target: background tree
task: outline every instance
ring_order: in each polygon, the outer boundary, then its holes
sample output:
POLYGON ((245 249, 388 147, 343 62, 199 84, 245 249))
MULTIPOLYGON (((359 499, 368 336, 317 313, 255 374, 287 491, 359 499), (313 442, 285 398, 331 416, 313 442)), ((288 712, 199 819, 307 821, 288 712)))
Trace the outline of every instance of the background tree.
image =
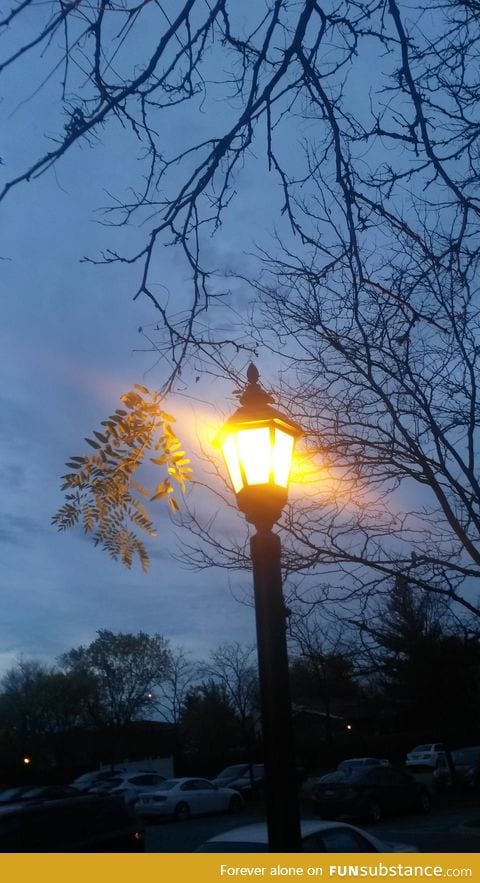
POLYGON ((198 773, 216 775, 220 770, 238 751, 241 746, 241 736, 238 718, 231 704, 224 687, 213 680, 208 680, 193 688, 187 694, 181 718, 182 738, 185 762, 188 768, 198 773))
POLYGON ((221 645, 211 653, 209 661, 202 666, 204 674, 220 686, 237 716, 240 724, 241 740, 249 762, 254 761, 255 725, 255 717, 258 713, 259 705, 259 693, 257 668, 255 663, 254 648, 242 646, 238 641, 221 645))
POLYGON ((167 722, 171 722, 174 727, 176 748, 178 755, 183 750, 183 746, 181 722, 185 709, 187 698, 193 688, 193 684, 200 679, 200 665, 192 660, 184 649, 180 647, 168 648, 168 664, 164 679, 152 695, 151 705, 167 722))
POLYGON ((377 616, 361 624, 362 635, 369 646, 371 669, 376 675, 370 685, 371 690, 376 692, 382 716, 389 717, 397 731, 418 730, 434 734, 447 731, 470 734, 478 726, 480 711, 479 675, 480 671, 480 638, 476 621, 459 622, 442 600, 420 592, 401 578, 393 588, 391 594, 378 608, 377 616))
POLYGON ((359 687, 356 681, 358 652, 353 640, 353 630, 351 630, 351 640, 347 643, 345 632, 341 635, 338 631, 334 632, 332 626, 328 627, 314 608, 309 615, 292 615, 289 621, 292 660, 290 668, 292 696, 295 702, 316 708, 325 713, 325 737, 328 749, 332 752, 338 726, 334 727, 332 717, 344 716, 348 719, 348 709, 353 700, 359 697, 359 687))
POLYGON ((167 674, 169 661, 168 642, 158 634, 151 636, 145 633, 114 633, 105 628, 97 631, 98 637, 89 645, 75 648, 60 657, 60 663, 67 672, 89 677, 94 681, 96 689, 95 700, 89 708, 95 726, 106 728, 110 731, 112 763, 116 760, 116 753, 122 729, 148 709, 151 703, 151 695, 167 674))
POLYGON ((92 701, 96 694, 95 685, 87 674, 76 672, 64 673, 52 667, 47 667, 36 661, 23 659, 6 672, 0 683, 0 740, 4 762, 8 759, 10 766, 19 767, 22 755, 32 757, 34 767, 46 767, 53 759, 60 769, 66 760, 68 738, 73 731, 89 724, 92 701))

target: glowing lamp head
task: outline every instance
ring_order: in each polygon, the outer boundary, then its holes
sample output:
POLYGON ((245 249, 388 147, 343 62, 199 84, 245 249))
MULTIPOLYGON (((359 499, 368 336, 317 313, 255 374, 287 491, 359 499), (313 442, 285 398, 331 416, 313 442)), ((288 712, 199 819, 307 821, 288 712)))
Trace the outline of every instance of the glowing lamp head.
POLYGON ((245 515, 248 521, 259 527, 271 527, 278 518, 286 502, 290 470, 296 438, 302 434, 300 427, 271 405, 273 398, 258 385, 259 373, 252 363, 247 372, 248 384, 240 399, 241 406, 227 421, 220 432, 217 441, 222 450, 239 508, 245 515))

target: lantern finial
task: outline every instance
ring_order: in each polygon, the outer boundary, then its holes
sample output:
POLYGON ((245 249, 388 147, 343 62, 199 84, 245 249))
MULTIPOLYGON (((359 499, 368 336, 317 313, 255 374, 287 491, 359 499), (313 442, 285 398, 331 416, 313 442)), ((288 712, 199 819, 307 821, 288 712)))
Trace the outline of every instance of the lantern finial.
POLYGON ((259 377, 259 373, 254 363, 250 363, 250 364, 247 370, 247 379, 249 382, 249 384, 254 384, 258 383, 259 377))
POLYGON ((251 362, 247 370, 247 378, 248 382, 239 399, 242 406, 252 409, 257 409, 262 406, 270 405, 274 400, 270 394, 261 388, 259 382, 259 372, 256 366, 251 362))

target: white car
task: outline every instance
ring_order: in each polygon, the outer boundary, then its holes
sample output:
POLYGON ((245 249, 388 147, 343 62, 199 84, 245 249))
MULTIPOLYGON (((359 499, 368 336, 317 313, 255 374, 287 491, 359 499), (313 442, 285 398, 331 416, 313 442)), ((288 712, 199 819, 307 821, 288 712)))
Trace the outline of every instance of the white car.
POLYGON ((169 816, 181 821, 188 819, 192 815, 219 812, 236 812, 243 807, 243 799, 238 792, 230 788, 218 787, 206 779, 183 777, 164 781, 160 787, 149 793, 141 796, 135 804, 134 808, 137 815, 142 818, 151 818, 169 816))
POLYGON ((114 796, 122 796, 124 800, 130 807, 145 792, 157 790, 165 781, 165 777, 157 773, 142 771, 138 771, 134 773, 121 773, 100 783, 96 783, 90 790, 90 793, 108 794, 114 796))
POLYGON ((429 743, 416 746, 406 756, 406 766, 427 766, 436 769, 441 758, 445 758, 445 746, 441 743, 429 743))
POLYGON ((103 771, 87 772, 78 777, 72 782, 72 786, 76 788, 80 791, 87 791, 102 785, 115 777, 118 773, 110 771, 103 771))
MULTIPOLYGON (((363 830, 345 823, 316 820, 301 820, 302 852, 359 852, 379 853, 397 852, 402 853, 419 852, 417 847, 405 844, 382 841, 363 830)), ((268 837, 266 823, 255 823, 225 831, 210 839, 195 851, 205 853, 268 852, 268 837)))
POLYGON ((389 760, 370 757, 363 757, 361 758, 352 758, 346 759, 340 762, 337 767, 338 770, 363 769, 368 767, 379 766, 389 766, 389 760))

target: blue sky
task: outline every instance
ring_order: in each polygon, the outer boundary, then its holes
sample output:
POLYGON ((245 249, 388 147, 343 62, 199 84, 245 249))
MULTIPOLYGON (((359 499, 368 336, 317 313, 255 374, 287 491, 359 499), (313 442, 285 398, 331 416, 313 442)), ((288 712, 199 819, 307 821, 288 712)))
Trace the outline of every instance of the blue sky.
MULTIPOLYGON (((174 561, 171 551, 179 539, 160 503, 156 512, 158 537, 151 551, 151 569, 144 577, 138 567, 129 572, 110 560, 78 532, 58 535, 49 520, 62 501, 59 488, 66 458, 83 452, 82 441, 118 404, 118 396, 136 382, 160 387, 166 375, 151 353, 134 352, 145 344, 137 329, 158 320, 148 300, 131 300, 138 284, 138 270, 125 264, 105 268, 79 262, 84 255, 95 257, 105 246, 132 254, 144 241, 145 229, 134 227, 109 229, 102 225, 103 216, 95 210, 107 203, 107 193, 125 193, 125 187, 137 185, 142 168, 138 161, 138 145, 132 133, 112 122, 91 145, 81 142, 41 178, 15 188, 2 208, 0 242, 3 305, 0 338, 2 419, 0 429, 0 553, 2 561, 0 587, 4 608, 0 623, 0 675, 21 653, 50 661, 72 646, 94 639, 96 629, 157 631, 201 657, 224 640, 254 641, 254 609, 242 602, 250 596, 250 574, 228 574, 224 571, 187 572, 174 561)), ((272 217, 279 235, 288 236, 288 219, 280 214, 284 199, 279 180, 268 169, 263 128, 243 165, 236 168, 236 198, 230 205, 221 229, 203 244, 204 261, 213 268, 246 273, 253 248, 273 242, 272 217)), ((50 146, 47 136, 62 130, 64 115, 58 100, 58 76, 49 79, 33 101, 28 100, 36 86, 34 63, 5 70, 2 112, 8 124, 3 128, 1 151, 9 178, 38 156, 40 145, 50 146)), ((201 97, 170 112, 165 133, 165 150, 170 157, 190 138, 190 143, 224 132, 227 118, 237 111, 235 98, 225 102, 225 56, 218 71, 210 59, 213 95, 207 104, 201 97)), ((186 392, 202 400, 196 407, 184 398, 167 406, 179 415, 178 432, 193 453, 195 438, 190 430, 195 418, 209 427, 235 407, 230 384, 212 384, 208 377, 189 387, 188 376, 186 392)), ((181 308, 191 291, 190 273, 177 249, 158 249, 152 273, 161 291, 169 290, 171 304, 181 308)), ((318 125, 300 115, 294 126, 283 128, 276 148, 293 157, 304 126, 318 125)), ((238 310, 245 308, 247 295, 240 282, 230 280, 238 310)), ((258 366, 265 384, 276 372, 262 354, 258 366)))
MULTIPOLYGON (((118 405, 118 397, 136 382, 159 387, 165 378, 152 355, 134 352, 145 344, 137 328, 157 320, 147 301, 132 301, 136 280, 135 271, 123 265, 105 268, 79 262, 85 254, 95 255, 108 241, 133 247, 140 231, 110 231, 99 225, 94 210, 105 201, 103 191, 125 173, 125 156, 112 131, 95 152, 81 146, 40 179, 18 188, 3 208, 1 222, 2 321, 0 325, 1 399, 0 448, 0 589, 3 610, 0 619, 0 676, 21 654, 51 662, 70 647, 93 640, 97 629, 158 632, 200 657, 226 640, 254 641, 254 610, 236 599, 249 597, 249 574, 230 575, 218 571, 188 572, 173 560, 170 551, 178 541, 162 503, 156 510, 158 538, 150 547, 151 567, 146 577, 136 565, 130 572, 111 560, 79 532, 58 535, 49 520, 62 501, 59 482, 69 456, 85 452, 84 438, 118 405)), ((174 250, 165 250, 158 276, 179 305, 189 289, 188 273, 174 250)), ((28 152, 28 142, 21 135, 28 130, 30 107, 27 103, 14 114, 4 135, 4 154, 11 164, 22 159, 14 151, 28 152)), ((221 417, 184 399, 167 407, 179 415, 178 432, 192 447, 194 412, 210 426, 221 417)), ((228 234, 211 248, 222 262, 243 254, 240 233, 248 207, 236 207, 228 234)), ((234 407, 230 384, 213 386, 202 382, 191 391, 205 401, 220 404, 225 414, 234 407)), ((41 124, 34 121, 35 136, 40 134, 41 124)))
MULTIPOLYGON (((128 631, 157 631, 199 656, 226 639, 252 641, 254 632, 253 610, 235 601, 234 594, 249 582, 240 575, 230 585, 224 572, 189 573, 174 562, 169 552, 177 541, 164 506, 156 503, 157 540, 150 544, 151 564, 147 577, 136 566, 129 572, 92 545, 80 532, 58 534, 50 524, 51 516, 61 503, 60 482, 69 455, 85 452, 84 438, 119 404, 118 396, 137 381, 159 386, 163 378, 158 371, 147 372, 154 357, 131 352, 139 345, 138 325, 153 318, 147 306, 128 297, 128 281, 122 272, 98 269, 77 262, 85 243, 91 244, 92 234, 81 215, 81 195, 59 191, 54 179, 44 179, 19 193, 13 212, 14 230, 3 230, 3 248, 9 259, 2 263, 4 299, 0 339, 2 374, 0 443, 2 447, 0 473, 1 496, 0 535, 2 616, 0 620, 0 673, 22 654, 50 661, 72 646, 92 640, 98 628, 128 631), (41 221, 47 208, 50 222, 41 221), (30 202, 34 188, 36 199, 30 202)), ((196 439, 191 431, 195 409, 184 401, 168 406, 179 414, 178 432, 191 446, 196 439)), ((220 393, 230 393, 227 385, 220 393)))

